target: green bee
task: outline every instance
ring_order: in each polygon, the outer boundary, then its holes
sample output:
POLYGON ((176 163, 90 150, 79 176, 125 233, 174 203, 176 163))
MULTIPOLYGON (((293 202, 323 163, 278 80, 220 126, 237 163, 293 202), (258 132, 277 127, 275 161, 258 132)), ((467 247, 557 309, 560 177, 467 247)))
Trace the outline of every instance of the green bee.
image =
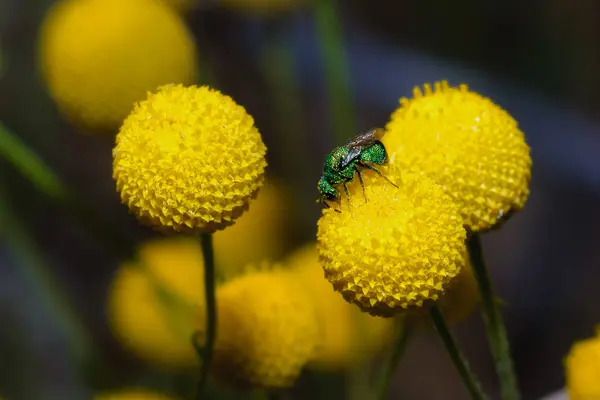
MULTIPOLYGON (((363 179, 362 178, 360 168, 370 169, 386 179, 373 165, 384 165, 387 161, 387 153, 381 139, 385 132, 382 128, 375 128, 360 134, 352 139, 344 146, 337 147, 325 157, 324 172, 318 183, 318 189, 321 197, 316 201, 326 204, 328 207, 327 201, 339 201, 340 197, 340 193, 336 186, 341 183, 348 198, 349 194, 347 183, 353 181, 355 173, 357 174, 365 196, 363 179)), ((388 179, 388 181, 397 187, 395 184, 388 179)))

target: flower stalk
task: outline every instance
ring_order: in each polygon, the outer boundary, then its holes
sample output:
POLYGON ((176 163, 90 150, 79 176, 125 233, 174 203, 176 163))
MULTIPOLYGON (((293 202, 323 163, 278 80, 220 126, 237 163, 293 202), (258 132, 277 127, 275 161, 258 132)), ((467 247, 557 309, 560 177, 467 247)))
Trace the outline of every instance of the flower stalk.
POLYGON ((487 399, 487 396, 483 392, 480 384, 474 374, 471 370, 464 356, 460 350, 452 334, 449 329, 441 311, 437 305, 433 305, 430 310, 430 316, 434 326, 440 337, 443 343, 466 387, 472 399, 479 400, 487 399))
POLYGON ((520 397, 514 366, 512 361, 507 333, 503 319, 495 298, 492 285, 484 259, 480 236, 478 233, 471 233, 467 241, 467 245, 473 269, 474 275, 477 281, 484 313, 484 318, 487 334, 495 364, 496 371, 500 382, 502 398, 505 400, 518 400, 520 397))
POLYGON ((79 363, 88 369, 93 358, 99 356, 95 350, 92 336, 77 313, 73 302, 60 282, 51 272, 50 268, 45 264, 42 252, 23 224, 4 193, 4 187, 0 187, 0 242, 4 242, 20 268, 23 275, 33 286, 38 292, 41 298, 45 309, 49 311, 60 326, 68 340, 69 345, 79 363))
POLYGON ((99 216, 85 204, 67 187, 56 173, 33 151, 12 132, 0 122, 0 157, 5 159, 26 178, 42 193, 54 201, 59 207, 73 216, 89 231, 97 237, 119 257, 126 258, 131 256, 133 244, 131 239, 109 221, 99 216))
POLYGON ((376 400, 386 400, 390 382, 400 360, 404 354, 406 347, 413 332, 413 325, 405 319, 402 324, 397 324, 398 332, 398 337, 389 358, 384 365, 376 391, 376 400))
POLYGON ((215 275, 214 254, 212 237, 212 233, 201 233, 200 238, 204 262, 204 281, 205 293, 206 315, 206 332, 201 355, 201 365, 200 378, 198 384, 198 399, 202 399, 208 376, 212 360, 216 333, 217 318, 216 307, 215 284, 215 275))
POLYGON ((342 29, 337 10, 337 0, 315 0, 314 5, 315 21, 325 77, 327 92, 332 119, 334 138, 337 144, 345 143, 350 135, 354 134, 356 130, 355 114, 350 86, 351 81, 349 67, 342 35, 342 29))

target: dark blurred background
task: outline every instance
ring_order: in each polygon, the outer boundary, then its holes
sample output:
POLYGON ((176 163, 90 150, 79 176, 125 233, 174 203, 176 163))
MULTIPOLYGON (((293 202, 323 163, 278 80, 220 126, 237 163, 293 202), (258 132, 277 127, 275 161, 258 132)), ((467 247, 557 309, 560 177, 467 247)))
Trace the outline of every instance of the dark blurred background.
MULTIPOLYGON (((600 3, 592 0, 571 1, 466 0, 443 2, 429 0, 388 2, 353 0, 338 2, 349 64, 357 130, 384 125, 400 97, 411 95, 412 86, 447 78, 451 84, 468 83, 472 89, 492 98, 518 120, 531 146, 534 164, 530 198, 524 210, 500 230, 484 236, 485 249, 498 294, 502 298, 516 366, 525 400, 538 398, 564 386, 562 360, 574 340, 591 336, 594 325, 600 322, 600 295, 596 286, 600 279, 600 134, 597 111, 600 104, 600 3)), ((0 193, 5 209, 0 216, 0 393, 13 399, 86 399, 94 388, 147 382, 155 385, 160 380, 116 344, 103 317, 107 286, 119 262, 82 225, 42 195, 9 164, 0 160, 0 193), (107 373, 84 374, 75 367, 76 350, 61 327, 61 318, 43 292, 40 277, 30 271, 37 263, 61 284, 109 365, 107 373)), ((234 98, 253 115, 268 147, 269 173, 288 183, 300 204, 298 223, 289 239, 298 243, 314 238, 318 208, 314 201, 322 159, 335 142, 313 15, 309 5, 266 15, 249 14, 199 0, 199 6, 184 16, 198 44, 199 60, 213 70, 214 85, 234 98), (282 45, 292 56, 297 82, 288 92, 277 93, 278 52, 282 45), (282 98, 295 97, 297 121, 286 120, 276 105, 282 98), (296 144, 286 130, 303 136, 296 144), (289 157, 290 145, 298 151, 289 157)), ((40 24, 50 0, 0 0, 0 120, 60 175, 101 218, 114 220, 139 241, 152 234, 137 224, 120 203, 111 176, 113 136, 81 133, 58 114, 36 70, 36 47, 40 24)), ((421 399, 461 399, 467 396, 436 337, 424 333, 412 342, 395 377, 392 398, 421 399)), ((457 328, 460 340, 487 388, 497 395, 496 379, 479 318, 474 317, 457 328)))

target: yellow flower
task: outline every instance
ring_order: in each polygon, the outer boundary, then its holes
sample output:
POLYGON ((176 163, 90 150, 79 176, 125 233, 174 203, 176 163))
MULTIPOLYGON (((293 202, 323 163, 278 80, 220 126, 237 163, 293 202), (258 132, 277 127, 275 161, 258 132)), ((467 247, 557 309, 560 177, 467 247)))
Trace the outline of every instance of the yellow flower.
POLYGON ((592 338, 574 344, 565 360, 567 388, 570 400, 585 400, 600 399, 600 325, 596 329, 596 336, 592 338))
POLYGON ((236 220, 234 225, 225 230, 214 233, 215 262, 217 270, 225 276, 230 278, 240 273, 245 266, 265 260, 276 260, 281 256, 286 244, 286 237, 291 210, 286 189, 281 183, 267 179, 266 183, 261 189, 256 200, 252 201, 249 210, 236 220))
POLYGON ((301 5, 305 4, 307 0, 220 0, 220 3, 225 7, 238 11, 250 13, 264 14, 268 13, 284 11, 296 8, 301 5))
POLYGON ((459 273, 465 262, 466 252, 464 242, 466 235, 456 204, 444 193, 443 189, 426 177, 397 171, 387 176, 393 176, 398 188, 371 171, 363 171, 365 195, 356 179, 350 187, 350 200, 343 196, 340 205, 341 213, 332 208, 325 209, 319 221, 317 234, 319 255, 327 278, 347 301, 354 303, 364 311, 381 316, 391 316, 404 310, 420 307, 428 300, 436 300, 459 273))
POLYGON ((318 344, 310 364, 313 369, 325 371, 348 370, 366 360, 385 347, 393 336, 393 320, 386 318, 377 318, 362 312, 342 299, 333 289, 332 285, 324 278, 323 270, 318 261, 318 255, 316 243, 310 243, 296 251, 287 259, 286 263, 299 277, 299 281, 309 293, 312 300, 319 330, 319 337, 318 344))
POLYGON ((141 222, 165 232, 212 232, 230 225, 247 209, 250 198, 256 195, 264 179, 266 149, 250 115, 229 97, 207 87, 185 87, 181 85, 169 85, 160 88, 156 94, 148 94, 147 100, 138 103, 124 122, 116 139, 116 145, 113 151, 113 175, 123 203, 127 204, 141 222))
POLYGON ((172 398, 164 395, 155 393, 145 389, 125 389, 120 391, 100 394, 95 396, 93 400, 172 400, 172 398))
POLYGON ((168 367, 189 367, 197 364, 197 356, 191 344, 191 338, 195 330, 198 308, 204 309, 203 265, 202 250, 193 238, 180 237, 150 241, 140 247, 136 264, 126 263, 117 271, 109 293, 108 304, 108 317, 112 329, 123 345, 141 358, 150 362, 168 367))
POLYGON ((522 208, 528 196, 531 167, 530 150, 517 123, 508 113, 488 99, 468 90, 466 84, 455 88, 448 86, 447 82, 435 83, 434 89, 429 85, 424 85, 424 91, 414 88, 414 98, 410 100, 404 98, 400 100, 400 106, 392 115, 386 127, 387 133, 382 140, 388 152, 390 164, 396 164, 401 168, 426 175, 442 186, 458 204, 466 226, 475 231, 487 230, 512 213, 522 208))
POLYGON ((41 69, 51 95, 62 112, 72 121, 87 128, 115 130, 133 107, 134 102, 142 100, 148 90, 153 90, 160 85, 175 83, 192 84, 197 70, 195 45, 192 36, 179 16, 169 7, 154 0, 63 0, 56 3, 48 12, 41 31, 40 50, 41 69))
POLYGON ((251 272, 226 283, 217 290, 218 323, 213 364, 213 372, 221 381, 243 388, 283 388, 292 386, 302 369, 312 356, 317 342, 317 328, 310 299, 308 295, 289 273, 279 270, 251 272))

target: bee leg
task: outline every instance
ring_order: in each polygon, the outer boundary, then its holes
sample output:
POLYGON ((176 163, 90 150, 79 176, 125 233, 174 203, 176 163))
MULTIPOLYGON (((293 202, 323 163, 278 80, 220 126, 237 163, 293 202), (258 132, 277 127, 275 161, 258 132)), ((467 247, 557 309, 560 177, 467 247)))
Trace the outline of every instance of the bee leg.
POLYGON ((348 199, 348 204, 350 208, 351 203, 350 205, 350 196, 348 188, 346 182, 343 182, 343 185, 345 193, 348 199))
POLYGON ((358 167, 355 164, 354 168, 358 176, 360 184, 362 188, 364 197, 366 203, 368 200, 367 198, 365 189, 364 184, 361 173, 358 167))
MULTIPOLYGON (((320 198, 315 201, 318 203, 324 204, 327 208, 332 208, 330 204, 321 198, 320 198)), ((337 209, 334 208, 333 210, 336 212, 341 213, 341 211, 337 209)))
POLYGON ((375 172, 383 178, 385 179, 391 184, 397 188, 398 188, 398 186, 388 178, 381 173, 380 171, 368 164, 364 163, 359 163, 360 166, 371 170, 375 172))
MULTIPOLYGON (((325 201, 324 201, 321 203, 326 204, 324 205, 328 208, 332 208, 330 204, 325 201)), ((333 208, 334 211, 338 213, 341 213, 341 211, 335 208, 333 208)))

